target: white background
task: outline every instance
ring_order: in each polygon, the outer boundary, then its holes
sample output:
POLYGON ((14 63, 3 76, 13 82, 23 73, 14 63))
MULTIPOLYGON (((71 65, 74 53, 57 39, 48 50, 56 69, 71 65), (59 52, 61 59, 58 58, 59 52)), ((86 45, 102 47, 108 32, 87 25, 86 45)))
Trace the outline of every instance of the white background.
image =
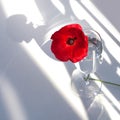
POLYGON ((120 8, 119 9, 120 1, 110 0, 44 0, 1 0, 0 3, 0 120, 94 120, 98 119, 105 120, 120 120, 120 87, 113 86, 104 84, 102 89, 104 93, 104 95, 101 99, 104 108, 100 118, 96 118, 95 114, 100 109, 92 109, 91 114, 87 113, 85 108, 86 104, 81 98, 75 95, 71 89, 70 83, 72 71, 76 68, 71 62, 63 63, 55 59, 50 50, 50 43, 49 39, 51 34, 57 26, 61 25, 68 22, 79 21, 83 20, 86 22, 101 34, 104 44, 104 51, 103 55, 104 57, 103 64, 98 67, 97 72, 98 74, 103 80, 120 84, 120 33, 120 26, 119 24, 120 18, 119 14, 120 8))

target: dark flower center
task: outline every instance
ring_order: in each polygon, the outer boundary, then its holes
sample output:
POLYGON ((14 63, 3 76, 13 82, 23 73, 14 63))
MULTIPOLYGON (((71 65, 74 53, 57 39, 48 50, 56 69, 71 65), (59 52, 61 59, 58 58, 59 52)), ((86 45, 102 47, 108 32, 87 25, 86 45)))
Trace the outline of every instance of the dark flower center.
POLYGON ((73 38, 68 38, 67 42, 65 42, 69 45, 73 45, 75 40, 78 38, 75 37, 73 38))

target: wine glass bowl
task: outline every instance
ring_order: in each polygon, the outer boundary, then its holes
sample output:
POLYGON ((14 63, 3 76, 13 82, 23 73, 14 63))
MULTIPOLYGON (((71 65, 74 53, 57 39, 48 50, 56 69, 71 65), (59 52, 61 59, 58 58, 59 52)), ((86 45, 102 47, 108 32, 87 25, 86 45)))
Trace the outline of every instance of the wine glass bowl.
POLYGON ((95 59, 98 59, 101 64, 102 62, 102 58, 103 44, 102 39, 100 35, 97 31, 90 29, 92 30, 84 30, 84 32, 88 37, 88 43, 89 41, 88 45, 89 43, 88 48, 88 56, 86 58, 87 60, 91 60, 91 59, 93 56, 93 51, 95 51, 95 59))

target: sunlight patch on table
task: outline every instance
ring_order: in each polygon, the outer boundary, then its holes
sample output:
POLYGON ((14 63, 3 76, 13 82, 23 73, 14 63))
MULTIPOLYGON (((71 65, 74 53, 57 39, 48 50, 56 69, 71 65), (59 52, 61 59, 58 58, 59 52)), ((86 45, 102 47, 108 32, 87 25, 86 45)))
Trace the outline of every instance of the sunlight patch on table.
POLYGON ((120 42, 120 33, 118 31, 106 17, 97 9, 99 8, 95 8, 97 7, 89 0, 80 0, 83 5, 93 14, 95 18, 98 18, 96 19, 100 21, 100 23, 102 23, 107 30, 120 42))
POLYGON ((16 91, 12 85, 11 86, 10 82, 8 82, 9 80, 4 76, 0 76, 0 86, 1 90, 0 88, 1 97, 3 100, 4 105, 8 114, 10 120, 28 120, 26 115, 25 110, 23 106, 20 101, 19 97, 16 92, 16 91))
POLYGON ((103 56, 105 60, 108 64, 112 64, 112 60, 111 62, 110 58, 104 50, 103 52, 103 56))
POLYGON ((65 15, 65 9, 64 5, 59 1, 61 0, 51 0, 51 1, 58 10, 64 15, 65 15))
POLYGON ((102 90, 105 95, 111 103, 116 109, 116 110, 120 112, 120 103, 118 101, 112 94, 105 86, 106 85, 102 85, 102 90))
POLYGON ((120 75, 120 67, 117 67, 117 68, 116 72, 119 77, 120 75))
POLYGON ((26 16, 28 21, 29 22, 27 23, 32 22, 35 27, 40 26, 38 25, 42 25, 44 24, 44 20, 41 13, 40 12, 37 6, 36 5, 35 1, 33 0, 1 0, 2 5, 5 13, 7 17, 9 17, 13 15, 17 15, 22 14, 26 16))
POLYGON ((104 105, 103 113, 105 108, 105 110, 106 110, 108 115, 109 115, 110 120, 119 120, 120 118, 120 114, 119 113, 112 105, 104 96, 102 99, 103 107, 104 105))

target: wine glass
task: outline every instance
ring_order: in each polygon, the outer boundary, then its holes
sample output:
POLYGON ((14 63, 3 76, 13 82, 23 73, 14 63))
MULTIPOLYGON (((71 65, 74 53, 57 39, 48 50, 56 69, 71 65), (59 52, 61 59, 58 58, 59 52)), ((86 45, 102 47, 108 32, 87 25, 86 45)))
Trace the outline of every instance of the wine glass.
POLYGON ((75 63, 76 69, 73 71, 72 75, 71 86, 74 91, 75 91, 76 95, 80 96, 81 100, 82 100, 88 115, 90 119, 99 119, 104 111, 103 107, 100 100, 101 94, 98 93, 101 93, 102 82, 99 81, 99 82, 92 79, 90 78, 93 77, 96 72, 96 68, 97 69, 99 64, 102 64, 103 60, 102 53, 103 49, 103 45, 102 40, 100 34, 96 31, 92 29, 86 29, 88 30, 84 30, 84 32, 88 37, 88 56, 87 54, 86 58, 79 62, 75 63))
POLYGON ((88 37, 88 56, 87 54, 86 58, 79 62, 75 63, 76 69, 73 71, 72 76, 71 84, 72 88, 76 93, 82 97, 88 98, 90 100, 94 99, 95 96, 99 93, 100 93, 101 88, 102 84, 101 82, 98 82, 92 79, 91 78, 93 74, 95 77, 96 69, 97 69, 99 64, 101 64, 103 60, 102 53, 103 49, 103 45, 102 40, 100 34, 96 31, 92 29, 88 29, 86 30, 85 28, 84 32, 88 37))

